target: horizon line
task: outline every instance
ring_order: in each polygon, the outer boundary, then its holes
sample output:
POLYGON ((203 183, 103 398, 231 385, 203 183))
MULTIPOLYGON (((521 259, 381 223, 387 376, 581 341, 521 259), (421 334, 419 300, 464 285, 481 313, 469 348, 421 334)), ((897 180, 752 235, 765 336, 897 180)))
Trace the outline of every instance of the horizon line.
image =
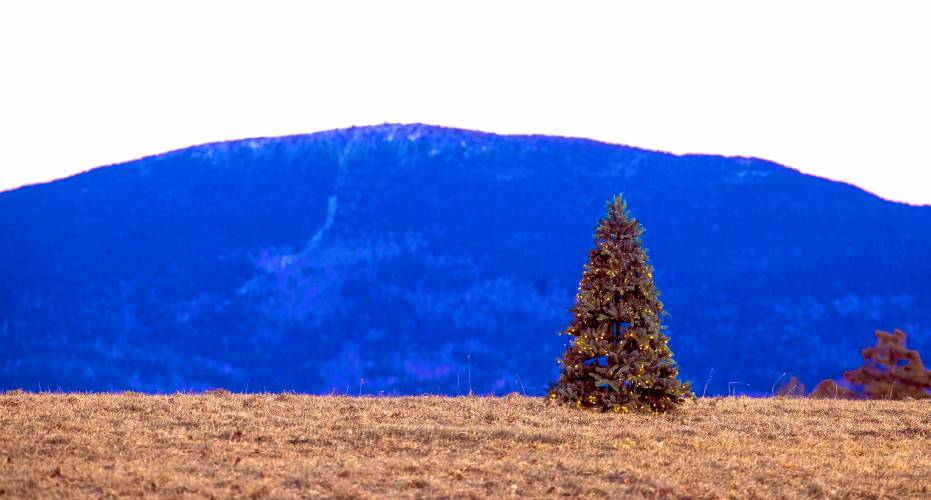
POLYGON ((916 203, 888 198, 866 188, 845 180, 835 179, 821 175, 804 172, 798 168, 761 157, 744 155, 731 155, 709 152, 688 152, 678 153, 666 150, 634 146, 629 144, 587 137, 557 134, 533 133, 506 133, 444 125, 438 125, 421 122, 383 122, 379 124, 353 125, 307 132, 291 133, 279 135, 260 135, 210 141, 173 148, 157 153, 147 154, 120 161, 98 165, 64 176, 51 179, 23 184, 8 188, 0 188, 0 195, 22 189, 46 185, 80 176, 97 170, 116 167, 144 160, 204 147, 239 143, 258 140, 269 140, 297 138, 305 138, 320 135, 351 131, 355 129, 374 129, 387 126, 400 127, 421 127, 473 133, 489 136, 513 138, 544 138, 580 141, 676 157, 698 156, 737 160, 759 161, 809 177, 847 186, 854 188, 885 202, 920 208, 931 207, 931 203, 916 203))

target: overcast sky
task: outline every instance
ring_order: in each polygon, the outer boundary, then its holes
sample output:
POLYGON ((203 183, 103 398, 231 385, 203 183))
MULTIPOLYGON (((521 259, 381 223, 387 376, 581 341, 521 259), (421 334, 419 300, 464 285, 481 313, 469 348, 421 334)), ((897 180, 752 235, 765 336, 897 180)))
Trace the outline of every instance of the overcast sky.
POLYGON ((823 177, 850 182, 892 200, 931 205, 931 9, 926 1, 859 1, 693 2, 603 2, 398 2, 159 1, 4 2, 0 7, 0 190, 58 178, 95 167, 210 141, 300 133, 387 122, 419 122, 505 133, 536 133, 577 136, 678 153, 708 153, 762 157, 823 177))

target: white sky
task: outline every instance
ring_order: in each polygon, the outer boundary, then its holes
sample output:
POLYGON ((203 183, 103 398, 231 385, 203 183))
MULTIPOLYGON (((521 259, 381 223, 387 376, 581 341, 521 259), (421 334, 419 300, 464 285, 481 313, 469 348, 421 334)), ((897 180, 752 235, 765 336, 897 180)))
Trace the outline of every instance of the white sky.
POLYGON ((931 4, 925 1, 803 1, 607 2, 357 1, 303 2, 164 1, 153 2, 101 1, 12 1, 0 3, 0 190, 62 177, 94 167, 209 141, 299 133, 386 122, 420 122, 505 133, 538 133, 586 137, 652 149, 762 157, 817 175, 853 183, 889 199, 931 205, 931 4))

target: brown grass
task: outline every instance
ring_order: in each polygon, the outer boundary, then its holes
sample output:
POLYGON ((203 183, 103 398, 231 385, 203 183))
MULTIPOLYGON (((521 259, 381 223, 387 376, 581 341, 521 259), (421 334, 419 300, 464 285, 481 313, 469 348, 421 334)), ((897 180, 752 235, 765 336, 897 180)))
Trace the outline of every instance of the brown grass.
POLYGON ((603 414, 545 405, 541 399, 513 395, 504 398, 460 397, 363 398, 281 395, 236 395, 222 393, 164 396, 6 393, 0 396, 0 495, 19 497, 183 496, 190 497, 615 497, 622 496, 906 498, 931 498, 931 401, 859 401, 725 398, 699 400, 670 415, 603 414))

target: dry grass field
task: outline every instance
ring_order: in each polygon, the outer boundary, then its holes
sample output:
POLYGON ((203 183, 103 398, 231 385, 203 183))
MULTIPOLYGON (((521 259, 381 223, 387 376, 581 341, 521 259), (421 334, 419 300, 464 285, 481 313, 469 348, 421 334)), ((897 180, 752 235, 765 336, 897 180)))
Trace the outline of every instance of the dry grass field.
POLYGON ((73 497, 389 497, 663 497, 728 498, 826 497, 849 498, 931 498, 931 401, 857 401, 729 398, 703 399, 669 415, 603 414, 545 405, 541 399, 513 395, 504 398, 456 397, 355 398, 330 396, 204 394, 159 396, 138 395, 34 394, 16 392, 0 394, 0 498, 73 497))

